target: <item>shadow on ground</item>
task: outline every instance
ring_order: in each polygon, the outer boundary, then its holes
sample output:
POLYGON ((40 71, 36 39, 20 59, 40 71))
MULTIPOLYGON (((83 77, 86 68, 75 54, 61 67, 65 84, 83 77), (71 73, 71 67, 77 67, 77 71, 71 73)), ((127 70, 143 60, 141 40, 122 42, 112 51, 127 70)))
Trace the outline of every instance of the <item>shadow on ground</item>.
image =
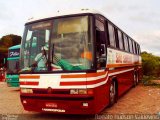
POLYGON ((95 115, 59 115, 44 113, 37 113, 35 114, 31 114, 21 115, 17 115, 18 119, 17 117, 17 120, 95 120, 95 115))

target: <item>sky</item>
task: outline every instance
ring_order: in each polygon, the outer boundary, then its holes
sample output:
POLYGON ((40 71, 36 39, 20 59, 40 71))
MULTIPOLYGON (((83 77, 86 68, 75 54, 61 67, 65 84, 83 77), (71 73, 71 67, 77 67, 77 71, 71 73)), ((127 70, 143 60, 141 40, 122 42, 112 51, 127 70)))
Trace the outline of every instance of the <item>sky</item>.
POLYGON ((24 25, 25 23, 29 18, 41 15, 49 14, 53 13, 53 14, 59 10, 62 11, 73 9, 80 9, 84 8, 93 9, 100 11, 102 13, 110 20, 134 39, 141 45, 141 49, 142 51, 146 51, 160 56, 160 9, 159 4, 160 6, 160 0, 0 0, 0 38, 5 35, 12 34, 20 35, 21 36, 23 35, 24 25))

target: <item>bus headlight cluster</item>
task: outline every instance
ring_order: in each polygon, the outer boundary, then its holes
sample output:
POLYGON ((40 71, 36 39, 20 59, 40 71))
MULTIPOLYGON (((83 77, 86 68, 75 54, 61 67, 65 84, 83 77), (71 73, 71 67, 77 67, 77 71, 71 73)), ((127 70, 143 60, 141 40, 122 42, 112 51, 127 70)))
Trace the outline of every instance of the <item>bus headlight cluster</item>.
POLYGON ((7 81, 11 81, 11 78, 6 78, 7 81))
POLYGON ((21 88, 21 93, 33 93, 33 90, 29 88, 21 88))
POLYGON ((71 89, 70 92, 70 94, 93 94, 93 89, 71 89))

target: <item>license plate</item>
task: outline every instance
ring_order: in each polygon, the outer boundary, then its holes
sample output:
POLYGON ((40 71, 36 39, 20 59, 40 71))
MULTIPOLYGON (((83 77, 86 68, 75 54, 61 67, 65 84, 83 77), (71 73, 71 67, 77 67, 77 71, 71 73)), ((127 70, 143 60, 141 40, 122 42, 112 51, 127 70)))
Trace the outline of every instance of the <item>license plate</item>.
POLYGON ((42 111, 49 112, 58 112, 62 113, 67 112, 63 109, 59 109, 53 108, 42 108, 42 111))
POLYGON ((48 107, 53 108, 57 108, 58 107, 57 103, 46 103, 45 106, 48 107))

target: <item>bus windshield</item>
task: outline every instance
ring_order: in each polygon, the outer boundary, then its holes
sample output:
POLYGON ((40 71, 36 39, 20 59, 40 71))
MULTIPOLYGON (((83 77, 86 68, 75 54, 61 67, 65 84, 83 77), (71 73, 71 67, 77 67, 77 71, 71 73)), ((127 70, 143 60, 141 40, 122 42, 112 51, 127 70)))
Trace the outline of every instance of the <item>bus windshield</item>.
POLYGON ((26 25, 23 39, 22 43, 21 56, 21 71, 24 72, 35 71, 33 72, 46 71, 65 71, 86 70, 91 69, 93 65, 93 40, 89 39, 90 37, 89 21, 88 16, 80 16, 76 17, 72 17, 58 18, 46 21, 39 22, 28 24, 26 25))
POLYGON ((10 74, 18 74, 19 68, 19 63, 20 49, 20 45, 15 45, 17 46, 13 46, 9 48, 7 62, 8 60, 8 64, 7 73, 10 74))
POLYGON ((10 60, 12 59, 8 60, 8 66, 7 73, 10 74, 17 74, 19 70, 19 59, 10 60))

